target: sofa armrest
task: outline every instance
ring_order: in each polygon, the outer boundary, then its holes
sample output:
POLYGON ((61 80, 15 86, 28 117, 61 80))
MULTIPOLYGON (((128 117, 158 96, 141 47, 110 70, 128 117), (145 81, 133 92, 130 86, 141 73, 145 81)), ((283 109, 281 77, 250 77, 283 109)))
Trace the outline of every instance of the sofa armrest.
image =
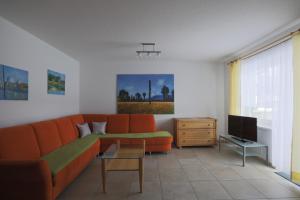
POLYGON ((46 161, 42 160, 34 160, 18 161, 4 160, 0 160, 0 199, 15 199, 48 200, 52 200, 52 181, 51 174, 50 170, 46 161))

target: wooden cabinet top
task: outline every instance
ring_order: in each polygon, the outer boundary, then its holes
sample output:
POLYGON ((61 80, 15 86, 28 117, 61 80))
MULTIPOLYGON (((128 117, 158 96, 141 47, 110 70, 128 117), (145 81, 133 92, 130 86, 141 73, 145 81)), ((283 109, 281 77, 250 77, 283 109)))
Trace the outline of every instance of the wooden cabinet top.
POLYGON ((207 120, 217 120, 215 118, 205 117, 193 117, 189 118, 175 118, 176 121, 192 121, 207 120))

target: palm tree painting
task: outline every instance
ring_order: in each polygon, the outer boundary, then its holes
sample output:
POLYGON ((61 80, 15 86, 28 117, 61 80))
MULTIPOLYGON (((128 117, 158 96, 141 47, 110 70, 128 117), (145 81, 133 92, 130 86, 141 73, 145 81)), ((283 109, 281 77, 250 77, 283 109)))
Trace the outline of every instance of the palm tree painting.
POLYGON ((28 71, 23 70, 16 68, 4 65, 0 65, 0 100, 28 100, 28 71))
POLYGON ((121 74, 117 76, 117 107, 118 113, 136 113, 159 114, 174 114, 174 74, 121 74))

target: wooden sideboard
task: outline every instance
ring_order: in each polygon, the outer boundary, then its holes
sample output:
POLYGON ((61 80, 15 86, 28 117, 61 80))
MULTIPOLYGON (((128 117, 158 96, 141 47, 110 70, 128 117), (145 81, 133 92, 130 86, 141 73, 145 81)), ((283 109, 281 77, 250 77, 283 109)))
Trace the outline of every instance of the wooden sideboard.
POLYGON ((176 146, 180 148, 183 146, 208 146, 215 145, 216 143, 216 119, 212 118, 175 118, 175 136, 176 146))

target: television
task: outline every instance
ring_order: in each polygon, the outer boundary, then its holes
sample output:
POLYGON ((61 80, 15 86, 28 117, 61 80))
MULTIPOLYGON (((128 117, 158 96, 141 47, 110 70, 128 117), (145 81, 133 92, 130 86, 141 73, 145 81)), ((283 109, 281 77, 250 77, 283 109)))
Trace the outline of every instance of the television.
POLYGON ((257 141, 257 119, 252 117, 239 116, 233 115, 228 115, 228 133, 237 139, 244 141, 250 140, 251 141, 257 141))

